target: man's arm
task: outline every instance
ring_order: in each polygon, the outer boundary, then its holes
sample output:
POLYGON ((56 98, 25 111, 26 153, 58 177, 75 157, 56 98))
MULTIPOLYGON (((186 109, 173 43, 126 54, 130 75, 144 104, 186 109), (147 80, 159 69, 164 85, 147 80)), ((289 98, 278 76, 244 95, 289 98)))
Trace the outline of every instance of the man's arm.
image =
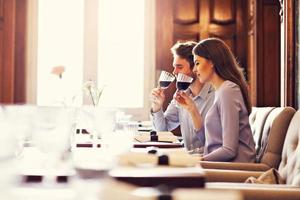
POLYGON ((167 109, 164 113, 161 108, 158 112, 151 112, 151 117, 154 128, 158 131, 169 131, 173 130, 178 127, 180 123, 179 118, 179 113, 178 109, 175 104, 175 102, 173 99, 167 108, 167 109))

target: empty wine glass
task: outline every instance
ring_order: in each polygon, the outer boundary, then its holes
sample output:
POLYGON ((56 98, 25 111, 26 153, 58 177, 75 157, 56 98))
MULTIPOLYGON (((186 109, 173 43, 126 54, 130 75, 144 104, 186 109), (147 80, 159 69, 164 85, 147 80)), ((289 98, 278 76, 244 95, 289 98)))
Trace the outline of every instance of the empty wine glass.
POLYGON ((175 76, 172 74, 166 71, 161 71, 161 73, 159 79, 159 84, 160 88, 164 89, 168 88, 172 81, 173 82, 175 80, 175 76))
POLYGON ((55 175, 59 169, 63 169, 68 170, 69 166, 68 158, 70 147, 70 138, 72 130, 72 122, 74 111, 73 109, 62 107, 47 107, 37 106, 33 118, 33 129, 32 138, 35 146, 39 149, 41 153, 44 153, 45 157, 42 168, 48 173, 44 174, 49 177, 55 175))
POLYGON ((177 81, 176 86, 177 90, 182 91, 183 91, 187 90, 191 83, 193 79, 193 78, 181 73, 179 73, 177 77, 177 81))

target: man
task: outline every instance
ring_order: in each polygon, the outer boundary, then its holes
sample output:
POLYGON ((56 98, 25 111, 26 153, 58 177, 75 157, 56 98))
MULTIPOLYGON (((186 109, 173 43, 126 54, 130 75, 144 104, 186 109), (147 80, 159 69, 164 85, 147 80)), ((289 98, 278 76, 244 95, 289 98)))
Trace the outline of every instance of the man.
MULTIPOLYGON (((182 135, 184 144, 187 150, 200 153, 203 148, 204 144, 201 143, 201 141, 195 133, 199 130, 195 130, 192 119, 189 113, 181 107, 177 105, 175 100, 173 99, 167 108, 165 112, 162 111, 162 107, 165 100, 164 90, 160 88, 154 88, 151 93, 153 100, 151 106, 151 110, 152 120, 154 128, 158 131, 170 131, 175 129, 180 125, 182 135)), ((206 113, 213 103, 214 99, 214 91, 213 87, 209 84, 202 84, 197 78, 193 71, 194 64, 192 50, 197 43, 189 41, 191 42, 179 42, 174 45, 171 49, 173 56, 173 66, 174 68, 173 73, 176 77, 180 73, 187 75, 193 78, 193 81, 187 90, 186 93, 192 97, 197 107, 200 112, 202 117, 205 117, 206 113)))

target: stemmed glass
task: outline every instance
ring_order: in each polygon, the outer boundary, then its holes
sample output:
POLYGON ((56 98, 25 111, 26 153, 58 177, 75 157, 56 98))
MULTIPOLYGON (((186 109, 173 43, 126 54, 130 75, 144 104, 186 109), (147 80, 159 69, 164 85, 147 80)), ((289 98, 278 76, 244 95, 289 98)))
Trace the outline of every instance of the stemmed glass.
POLYGON ((172 74, 166 71, 161 71, 161 73, 159 79, 159 85, 161 89, 165 89, 168 88, 172 81, 173 82, 175 80, 175 76, 172 74))
POLYGON ((1 199, 10 199, 12 198, 9 192, 14 185, 14 181, 16 181, 17 173, 16 169, 15 154, 15 150, 17 146, 17 141, 13 131, 14 128, 16 128, 14 122, 8 118, 6 110, 3 107, 5 106, 0 105, 0 128, 1 132, 0 137, 0 171, 1 169, 0 178, 0 193, 1 199))
POLYGON ((179 73, 177 77, 177 80, 176 87, 178 91, 183 91, 187 90, 191 83, 193 79, 193 78, 181 73, 179 73))
MULTIPOLYGON (((183 91, 187 90, 192 82, 193 78, 181 73, 178 73, 177 78, 176 86, 177 90, 177 92, 179 91, 183 91)), ((175 104, 175 105, 178 109, 179 107, 179 105, 177 101, 175 104)))
MULTIPOLYGON (((33 118, 33 129, 32 138, 35 146, 45 155, 45 159, 42 168, 44 168, 46 177, 52 177, 56 175, 57 171, 66 170, 70 170, 69 166, 67 161, 70 148, 70 138, 72 130, 72 122, 74 110, 70 108, 58 107, 47 107, 37 106, 33 118)), ((65 172, 68 173, 68 171, 65 172)))

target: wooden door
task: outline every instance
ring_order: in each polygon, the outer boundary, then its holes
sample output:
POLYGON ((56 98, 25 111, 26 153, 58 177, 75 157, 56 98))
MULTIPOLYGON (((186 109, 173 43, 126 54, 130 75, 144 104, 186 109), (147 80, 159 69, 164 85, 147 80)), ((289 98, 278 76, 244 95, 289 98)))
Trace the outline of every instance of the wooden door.
MULTIPOLYGON (((170 52, 170 47, 179 40, 189 40, 198 41, 210 37, 217 37, 223 39, 230 47, 236 56, 247 77, 247 1, 243 0, 156 0, 156 63, 157 77, 160 70, 172 71, 172 56, 170 52)), ((172 88, 167 90, 167 99, 170 100, 175 90, 174 84, 172 88)), ((165 107, 167 106, 168 102, 167 100, 165 107)))

